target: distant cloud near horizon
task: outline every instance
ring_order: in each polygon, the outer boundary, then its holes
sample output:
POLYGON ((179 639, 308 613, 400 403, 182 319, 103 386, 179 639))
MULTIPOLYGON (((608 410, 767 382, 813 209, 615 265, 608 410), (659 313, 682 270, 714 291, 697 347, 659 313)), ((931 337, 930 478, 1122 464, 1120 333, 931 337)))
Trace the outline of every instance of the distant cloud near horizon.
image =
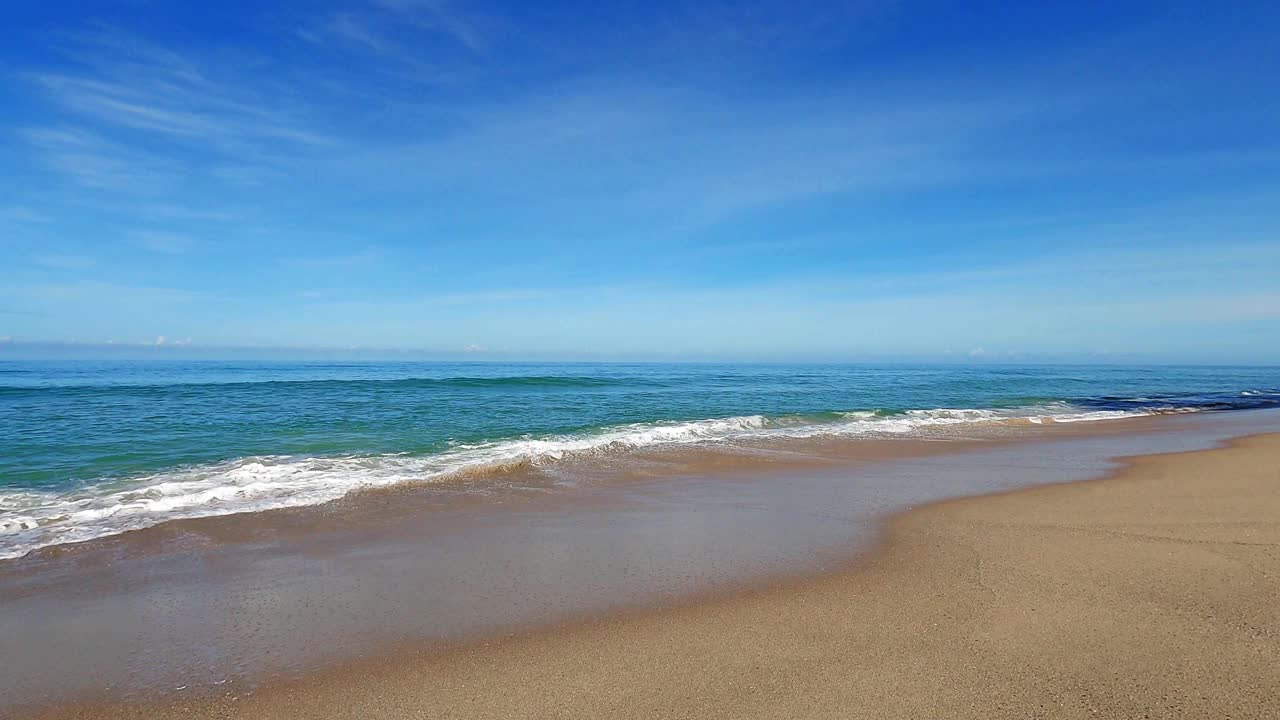
POLYGON ((832 359, 866 357, 966 358, 1087 357, 1103 346, 1119 357, 1280 362, 1280 298, 1273 285, 1280 262, 1279 91, 1268 29, 1280 22, 1280 6, 1245 4, 1228 13, 1198 13, 1172 6, 1013 7, 999 3, 652 3, 597 6, 432 0, 275 0, 238 8, 191 5, 116 8, 109 23, 38 5, 16 17, 0 56, 3 66, 6 198, 0 210, 0 334, 34 343, 177 345, 155 331, 191 333, 206 348, 349 348, 521 357, 832 359))

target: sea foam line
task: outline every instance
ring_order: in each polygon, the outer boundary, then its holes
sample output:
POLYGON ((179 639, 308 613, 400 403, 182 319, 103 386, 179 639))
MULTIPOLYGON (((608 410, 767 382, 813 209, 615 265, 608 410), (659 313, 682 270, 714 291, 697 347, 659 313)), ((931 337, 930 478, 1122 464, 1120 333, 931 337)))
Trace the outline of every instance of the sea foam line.
POLYGON ((78 542, 147 527, 169 520, 319 504, 337 499, 351 492, 408 483, 430 483, 468 475, 486 475, 515 467, 559 462, 571 458, 621 453, 654 446, 793 438, 902 436, 944 426, 1019 420, 1035 423, 1092 421, 1143 415, 1138 411, 1082 411, 1061 402, 1038 407, 1008 410, 942 408, 886 414, 875 411, 837 412, 835 420, 819 422, 799 416, 751 415, 684 422, 637 423, 606 428, 588 433, 456 445, 445 452, 424 456, 394 454, 327 457, 293 456, 254 456, 130 478, 109 480, 66 492, 24 490, 0 492, 0 559, 19 557, 39 547, 78 542))

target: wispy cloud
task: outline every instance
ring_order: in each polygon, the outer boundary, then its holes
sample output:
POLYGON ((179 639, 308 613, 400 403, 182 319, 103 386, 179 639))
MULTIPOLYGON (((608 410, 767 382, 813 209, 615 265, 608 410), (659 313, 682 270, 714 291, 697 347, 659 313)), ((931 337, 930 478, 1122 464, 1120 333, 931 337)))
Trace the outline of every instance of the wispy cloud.
POLYGON ((361 178, 360 187, 374 192, 415 186, 424 197, 437 192, 466 192, 510 213, 528 213, 557 225, 559 234, 577 226, 587 233, 642 223, 648 237, 685 235, 741 214, 839 193, 890 191, 1004 177, 1026 170, 977 153, 977 148, 1044 111, 1036 97, 983 99, 907 98, 875 103, 797 98, 762 111, 709 100, 704 94, 634 84, 584 87, 526 98, 522 102, 470 109, 463 124, 447 136, 337 158, 332 175, 361 178), (583 209, 608 209, 604 227, 583 226, 600 215, 583 209), (412 176, 392 169, 413 167, 412 176))
POLYGON ((174 52, 117 28, 99 27, 92 31, 58 34, 61 62, 23 70, 17 75, 37 90, 50 109, 19 132, 29 148, 47 167, 82 186, 104 191, 159 194, 175 190, 179 184, 205 180, 236 183, 253 174, 252 168, 268 168, 286 159, 333 147, 334 139, 302 118, 310 113, 293 94, 281 93, 267 81, 245 82, 255 69, 174 52), (239 167, 237 177, 219 176, 217 167, 239 167))
POLYGON ((81 282, 21 285, 0 286, 0 296, 22 301, 84 304, 87 308, 108 298, 113 304, 147 306, 164 306, 169 304, 208 301, 212 298, 209 293, 192 289, 139 285, 128 285, 97 281, 83 281, 81 282))
POLYGON ((93 267, 97 264, 94 258, 83 255, 49 254, 40 254, 32 257, 32 261, 39 265, 49 268, 61 270, 85 270, 93 267))
POLYGON ((53 218, 45 213, 39 212, 23 206, 10 206, 12 207, 0 208, 0 219, 20 222, 25 223, 39 223, 41 224, 53 222, 53 218))
POLYGON ((67 71, 32 71, 26 76, 65 109, 103 124, 167 135, 182 141, 215 144, 236 149, 268 143, 289 143, 307 145, 327 145, 330 139, 310 129, 288 113, 277 109, 281 105, 251 93, 252 85, 215 79, 201 64, 175 52, 155 46, 115 29, 73 36, 67 55, 78 62, 67 71))
POLYGON ((369 25, 363 16, 352 12, 336 12, 315 29, 301 31, 302 36, 306 39, 319 42, 329 39, 360 47, 379 54, 399 54, 404 51, 369 25))
POLYGON ((155 193, 172 187, 183 174, 181 167, 175 162, 152 153, 109 140, 95 132, 68 126, 27 128, 19 133, 50 169, 66 176, 78 184, 90 188, 136 193, 155 193))
POLYGON ((375 4, 394 11, 413 25, 428 30, 439 32, 451 38, 460 45, 478 53, 483 53, 488 49, 489 43, 473 21, 469 20, 465 15, 446 0, 376 0, 375 4))
POLYGON ((443 305, 466 305, 513 302, 526 301, 551 297, 556 293, 545 289, 494 289, 470 292, 454 293, 431 296, 427 299, 427 303, 443 305))
POLYGON ((472 54, 482 54, 488 50, 489 41, 463 13, 442 0, 375 0, 367 5, 332 13, 299 29, 297 34, 304 39, 317 44, 335 43, 341 47, 360 50, 392 60, 425 67, 439 64, 441 59, 438 50, 435 54, 419 50, 424 34, 445 39, 472 54))
POLYGON ((183 254, 197 245, 197 240, 185 234, 166 231, 152 230, 136 230, 128 233, 128 237, 133 244, 154 252, 168 254, 183 254))
POLYGON ((796 12, 796 3, 785 0, 766 0, 762 2, 739 2, 732 0, 703 0, 702 2, 677 5, 676 9, 666 11, 666 22, 661 24, 662 31, 654 39, 665 51, 730 62, 744 53, 765 48, 775 52, 782 48, 801 46, 807 49, 825 48, 863 33, 891 11, 896 3, 861 0, 829 0, 805 5, 803 12, 796 12))
POLYGON ((175 220, 222 223, 232 223, 246 220, 246 214, 236 210, 224 209, 213 206, 205 207, 187 200, 187 204, 161 203, 150 203, 133 207, 131 211, 146 219, 175 220))
POLYGON ((291 257, 280 259, 281 264, 285 266, 299 269, 316 270, 349 268, 374 264, 382 259, 382 253, 376 248, 368 248, 363 251, 355 253, 338 255, 306 257, 291 257))

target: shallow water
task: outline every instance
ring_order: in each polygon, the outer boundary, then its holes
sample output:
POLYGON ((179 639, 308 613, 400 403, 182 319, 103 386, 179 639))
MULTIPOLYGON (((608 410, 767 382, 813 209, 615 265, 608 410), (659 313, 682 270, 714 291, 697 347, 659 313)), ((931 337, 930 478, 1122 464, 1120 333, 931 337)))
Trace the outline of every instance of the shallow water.
POLYGON ((1275 368, 681 364, 77 362, 0 362, 0 558, 17 557, 35 548, 90 539, 175 519, 324 503, 356 489, 411 483, 489 479, 529 467, 606 460, 624 462, 639 450, 822 437, 889 437, 947 435, 962 426, 1000 421, 1082 421, 1178 410, 1219 410, 1274 406, 1280 402, 1280 371, 1275 368))
POLYGON ((1031 428, 1017 440, 846 440, 818 443, 764 463, 724 465, 716 453, 677 464, 655 461, 647 474, 612 482, 546 482, 532 474, 483 496, 432 486, 386 495, 364 495, 336 505, 185 521, 0 565, 0 694, 11 703, 62 700, 79 696, 144 697, 157 693, 215 691, 229 683, 243 691, 265 678, 302 673, 406 644, 463 640, 487 633, 661 603, 842 565, 873 543, 879 519, 891 512, 934 500, 1101 475, 1116 466, 1115 456, 1206 448, 1232 436, 1280 430, 1280 410, 1139 419, 1112 425, 1031 428), (897 442, 891 455, 856 450, 897 442))

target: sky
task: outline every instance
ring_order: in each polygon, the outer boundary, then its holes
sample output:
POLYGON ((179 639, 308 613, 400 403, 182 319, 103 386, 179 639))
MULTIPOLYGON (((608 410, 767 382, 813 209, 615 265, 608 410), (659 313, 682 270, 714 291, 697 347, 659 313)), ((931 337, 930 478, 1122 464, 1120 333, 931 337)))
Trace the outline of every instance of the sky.
POLYGON ((1280 363, 1280 56, 1278 3, 797 2, 586 3, 411 0, 198 3, 169 1, 46 2, 10 6, 0 33, 0 357, 35 348, 155 353, 330 351, 472 358, 825 360, 918 359, 1280 363))

